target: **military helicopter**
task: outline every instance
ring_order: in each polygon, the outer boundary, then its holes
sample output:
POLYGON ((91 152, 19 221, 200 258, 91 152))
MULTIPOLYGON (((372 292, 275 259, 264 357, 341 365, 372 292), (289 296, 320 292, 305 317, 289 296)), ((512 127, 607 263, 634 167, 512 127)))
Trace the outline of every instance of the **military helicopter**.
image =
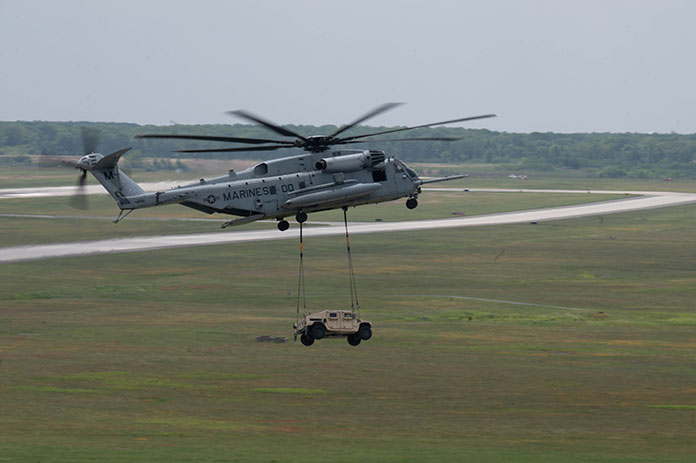
POLYGON ((135 138, 161 138, 229 142, 254 146, 210 149, 180 150, 181 153, 266 151, 288 148, 301 148, 306 151, 302 154, 265 161, 240 172, 230 171, 225 175, 166 190, 147 193, 118 167, 119 160, 130 148, 120 150, 107 155, 91 153, 81 157, 75 166, 82 171, 80 185, 84 184, 86 173, 91 172, 106 189, 119 206, 120 212, 115 222, 120 221, 136 209, 172 204, 179 204, 208 214, 219 213, 234 215, 240 217, 223 223, 222 227, 245 224, 264 219, 276 219, 278 229, 283 232, 290 227, 285 217, 293 216, 300 225, 308 219, 307 213, 407 198, 406 205, 410 210, 416 207, 421 185, 463 178, 463 174, 423 180, 403 162, 378 150, 333 149, 334 146, 385 141, 412 141, 423 140, 454 141, 458 138, 429 137, 425 138, 376 139, 370 137, 444 124, 494 117, 489 114, 351 136, 338 136, 361 123, 402 103, 385 103, 328 135, 304 136, 243 110, 229 111, 230 114, 263 126, 279 135, 293 139, 270 139, 192 135, 156 134, 142 134, 135 138))

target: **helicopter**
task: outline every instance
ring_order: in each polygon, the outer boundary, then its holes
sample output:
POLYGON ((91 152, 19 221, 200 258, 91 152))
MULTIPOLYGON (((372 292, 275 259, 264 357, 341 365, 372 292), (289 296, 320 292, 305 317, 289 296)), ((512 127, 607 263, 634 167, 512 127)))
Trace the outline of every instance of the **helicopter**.
POLYGON ((135 138, 160 138, 228 142, 253 146, 225 148, 180 150, 180 153, 267 151, 289 148, 300 148, 305 151, 301 154, 264 161, 240 172, 230 171, 225 175, 161 191, 146 192, 118 167, 119 160, 130 148, 123 149, 107 155, 92 153, 82 156, 74 166, 82 171, 78 184, 83 187, 87 172, 91 172, 117 203, 121 211, 113 223, 119 222, 134 210, 170 204, 179 204, 208 214, 221 213, 239 217, 223 223, 221 228, 245 224, 264 219, 276 219, 278 229, 285 232, 290 225, 286 218, 293 216, 300 225, 308 219, 308 213, 389 201, 407 197, 406 206, 410 209, 417 207, 422 185, 462 178, 466 175, 451 175, 446 177, 423 179, 402 161, 379 150, 334 149, 343 145, 389 141, 455 141, 459 139, 440 137, 388 139, 375 139, 371 137, 438 125, 495 117, 494 113, 344 137, 343 133, 365 121, 397 106, 402 103, 385 103, 348 124, 342 126, 329 135, 304 136, 245 110, 231 111, 227 113, 265 127, 286 139, 274 139, 167 134, 141 134, 135 138))

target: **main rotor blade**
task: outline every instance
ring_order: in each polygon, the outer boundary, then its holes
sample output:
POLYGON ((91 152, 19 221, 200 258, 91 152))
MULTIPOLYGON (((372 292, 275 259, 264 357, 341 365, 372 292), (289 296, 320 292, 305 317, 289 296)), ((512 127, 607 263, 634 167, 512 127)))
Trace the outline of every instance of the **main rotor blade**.
POLYGON ((182 153, 193 153, 216 152, 234 152, 257 151, 269 151, 278 149, 283 148, 291 148, 296 147, 293 145, 272 145, 268 146, 258 146, 244 147, 230 148, 208 149, 181 150, 175 152, 182 153))
POLYGON ((338 130, 329 136, 330 139, 345 131, 371 118, 376 116, 397 106, 403 105, 405 103, 394 102, 392 103, 386 103, 374 109, 352 122, 339 128, 338 130))
POLYGON ((413 138, 391 139, 372 139, 350 140, 336 142, 335 144, 347 144, 369 142, 387 142, 410 141, 439 141, 452 142, 464 139, 460 137, 424 137, 422 138, 413 138))
POLYGON ((228 111, 227 114, 235 115, 241 118, 249 120, 256 123, 260 124, 273 131, 281 135, 298 138, 304 141, 307 141, 307 138, 295 132, 280 126, 267 120, 262 119, 262 118, 247 111, 243 110, 236 110, 234 111, 228 111))
POLYGON ((99 129, 92 127, 81 127, 83 147, 83 154, 90 154, 96 152, 97 147, 99 140, 101 137, 101 132, 99 129))
POLYGON ((254 144, 271 143, 280 143, 294 145, 293 141, 266 139, 261 139, 241 137, 226 137, 214 136, 192 135, 157 134, 144 134, 142 135, 136 135, 135 138, 148 138, 171 139, 201 140, 226 142, 254 144))
POLYGON ((488 114, 486 115, 475 116, 451 120, 432 123, 415 126, 389 130, 385 131, 377 132, 349 137, 343 138, 338 140, 338 142, 342 142, 350 140, 354 140, 364 138, 371 136, 393 133, 438 125, 481 119, 493 117, 498 117, 494 114, 488 114))

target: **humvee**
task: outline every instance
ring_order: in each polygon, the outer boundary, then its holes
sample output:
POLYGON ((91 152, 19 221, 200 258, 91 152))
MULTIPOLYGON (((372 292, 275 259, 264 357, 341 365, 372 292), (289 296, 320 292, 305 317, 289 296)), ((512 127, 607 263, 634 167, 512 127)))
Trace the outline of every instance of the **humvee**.
POLYGON ((303 345, 310 346, 316 341, 327 337, 346 337, 348 343, 352 346, 357 346, 361 341, 370 339, 372 335, 371 322, 358 319, 353 311, 342 310, 326 310, 308 315, 294 324, 295 336, 299 335, 303 345))

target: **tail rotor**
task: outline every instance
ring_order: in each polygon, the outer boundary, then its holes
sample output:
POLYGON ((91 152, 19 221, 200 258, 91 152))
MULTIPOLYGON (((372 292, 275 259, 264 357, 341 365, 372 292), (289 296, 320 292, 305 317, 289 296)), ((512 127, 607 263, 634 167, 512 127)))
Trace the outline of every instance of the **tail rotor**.
MULTIPOLYGON (((80 171, 77 183, 77 187, 75 193, 70 199, 70 205, 75 208, 84 210, 89 208, 89 204, 87 198, 86 188, 87 180, 87 170, 79 166, 80 165, 76 162, 72 165, 80 171)), ((83 150, 83 155, 94 154, 101 138, 101 132, 99 129, 92 127, 81 127, 82 144, 83 150)))
POLYGON ((78 167, 77 168, 81 170, 81 174, 78 178, 77 187, 74 195, 70 199, 70 205, 75 208, 84 210, 89 208, 85 187, 86 185, 87 171, 78 167))

